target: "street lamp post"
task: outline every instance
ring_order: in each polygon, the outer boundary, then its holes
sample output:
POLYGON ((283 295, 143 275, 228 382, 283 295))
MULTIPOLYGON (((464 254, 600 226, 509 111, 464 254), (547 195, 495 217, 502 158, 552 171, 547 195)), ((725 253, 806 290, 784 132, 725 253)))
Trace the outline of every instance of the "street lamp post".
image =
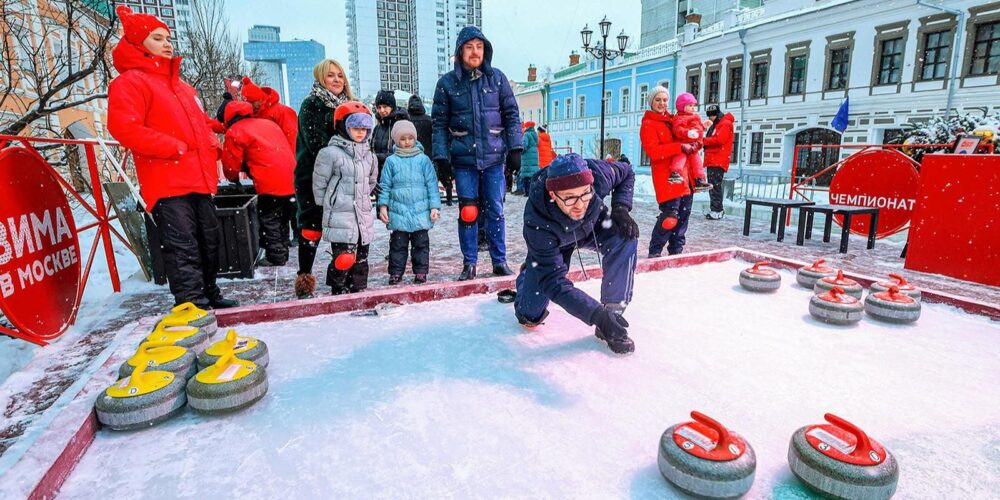
POLYGON ((605 16, 599 24, 602 40, 600 46, 590 46, 591 39, 593 32, 589 27, 585 26, 581 33, 583 45, 583 49, 594 57, 601 59, 602 82, 600 100, 601 98, 600 137, 600 159, 604 160, 605 138, 605 127, 606 101, 605 97, 606 91, 606 71, 607 63, 624 54, 628 41, 628 37, 623 30, 617 37, 619 50, 607 49, 607 41, 610 30, 611 23, 605 16))

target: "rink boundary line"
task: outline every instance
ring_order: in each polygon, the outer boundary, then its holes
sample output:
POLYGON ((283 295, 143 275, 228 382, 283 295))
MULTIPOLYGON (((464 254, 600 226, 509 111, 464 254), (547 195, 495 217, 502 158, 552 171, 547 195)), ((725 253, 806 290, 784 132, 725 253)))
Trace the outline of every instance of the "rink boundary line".
MULTIPOLYGON (((118 366, 132 355, 133 349, 120 347, 136 345, 151 329, 159 317, 151 316, 140 319, 138 324, 115 348, 113 353, 74 399, 53 421, 38 440, 8 473, 17 472, 16 493, 31 499, 50 499, 54 497, 93 441, 100 428, 92 402, 105 388, 116 380, 118 366)), ((382 303, 412 304, 492 293, 514 287, 515 276, 486 278, 463 282, 442 282, 374 290, 343 296, 334 296, 240 307, 216 312, 220 327, 288 320, 367 309, 382 303)), ((779 268, 794 270, 808 263, 738 247, 641 260, 637 264, 636 273, 644 273, 711 263, 719 263, 737 259, 750 263, 767 260, 779 268)), ((924 301, 951 305, 971 314, 983 315, 1000 322, 1000 307, 967 298, 921 287, 924 301)), ((573 282, 602 277, 600 266, 590 266, 584 271, 577 267, 567 275, 573 282)), ((879 278, 851 273, 844 273, 867 287, 879 278)), ((8 492, 8 488, 0 488, 0 492, 8 492)))

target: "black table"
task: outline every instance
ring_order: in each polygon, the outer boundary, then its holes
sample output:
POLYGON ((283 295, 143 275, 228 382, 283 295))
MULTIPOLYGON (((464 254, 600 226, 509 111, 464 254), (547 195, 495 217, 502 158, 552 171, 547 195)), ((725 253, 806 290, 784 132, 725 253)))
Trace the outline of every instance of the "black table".
POLYGON ((826 215, 824 227, 823 242, 828 243, 831 238, 833 215, 842 215, 844 219, 841 231, 840 253, 847 253, 852 216, 870 216, 870 221, 867 244, 867 249, 873 249, 875 242, 879 210, 878 208, 840 205, 812 205, 799 208, 798 232, 796 244, 802 246, 806 237, 811 239, 814 217, 817 212, 826 215))
POLYGON ((760 198, 747 198, 745 201, 746 204, 743 233, 744 237, 749 235, 752 206, 756 205, 767 206, 772 209, 770 232, 773 233, 777 232, 777 241, 783 241, 785 228, 785 221, 787 218, 789 209, 807 206, 814 205, 813 201, 784 199, 760 198))

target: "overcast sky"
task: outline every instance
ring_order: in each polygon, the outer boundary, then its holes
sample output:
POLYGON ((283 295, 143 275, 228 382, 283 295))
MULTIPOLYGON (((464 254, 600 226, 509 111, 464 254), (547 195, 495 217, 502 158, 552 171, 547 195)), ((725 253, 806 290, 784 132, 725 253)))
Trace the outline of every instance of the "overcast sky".
MULTIPOLYGON (((546 66, 556 70, 567 65, 570 50, 579 50, 581 43, 579 32, 587 22, 596 33, 598 23, 605 14, 612 21, 611 36, 616 36, 623 28, 630 37, 630 45, 638 47, 640 28, 641 0, 619 0, 615 2, 604 0, 483 0, 483 30, 494 46, 495 52, 493 63, 512 79, 525 80, 528 64, 535 64, 539 69, 540 77, 546 66)), ((325 45, 327 55, 348 64, 344 0, 286 0, 278 2, 259 0, 228 0, 227 7, 233 28, 245 42, 248 28, 255 24, 278 25, 283 40, 300 39, 313 39, 325 45)))

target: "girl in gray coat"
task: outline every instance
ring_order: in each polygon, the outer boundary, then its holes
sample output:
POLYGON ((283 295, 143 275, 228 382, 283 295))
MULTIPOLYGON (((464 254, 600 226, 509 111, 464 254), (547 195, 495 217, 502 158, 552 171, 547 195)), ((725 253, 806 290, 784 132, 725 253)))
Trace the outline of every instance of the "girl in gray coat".
POLYGON ((367 261, 370 243, 373 238, 374 217, 371 196, 377 184, 378 169, 377 160, 368 143, 374 120, 369 110, 362 103, 350 102, 337 107, 334 117, 335 133, 326 147, 321 150, 316 159, 313 178, 313 190, 316 201, 323 205, 322 228, 322 239, 331 244, 333 259, 328 267, 326 283, 331 286, 333 295, 362 291, 367 288, 369 266, 367 261))

